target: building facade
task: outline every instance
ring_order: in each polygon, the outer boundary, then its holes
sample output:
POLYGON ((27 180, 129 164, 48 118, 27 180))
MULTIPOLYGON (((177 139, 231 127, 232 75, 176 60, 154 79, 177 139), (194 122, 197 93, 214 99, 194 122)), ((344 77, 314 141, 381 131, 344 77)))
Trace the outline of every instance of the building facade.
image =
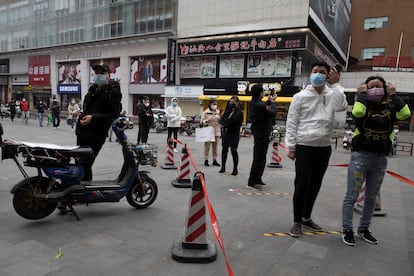
POLYGON ((231 95, 239 94, 247 115, 247 102, 250 101, 249 88, 256 83, 263 83, 267 92, 273 91, 278 93, 278 108, 277 119, 285 120, 291 96, 307 85, 312 63, 322 60, 333 66, 337 63, 345 65, 347 58, 351 1, 314 1, 304 0, 292 1, 280 0, 268 1, 264 0, 252 1, 247 0, 203 1, 180 0, 178 11, 177 42, 177 67, 180 85, 202 85, 204 89, 200 99, 204 101, 204 107, 211 98, 218 100, 220 109, 224 109, 227 101, 231 95))
POLYGON ((58 95, 64 110, 69 100, 75 98, 80 102, 93 81, 93 72, 91 68, 94 64, 105 62, 111 67, 111 78, 119 80, 123 96, 122 102, 125 110, 132 115, 135 111, 137 102, 144 94, 150 96, 154 105, 163 107, 164 103, 165 84, 167 83, 167 59, 169 39, 175 37, 177 21, 177 0, 141 0, 137 1, 119 0, 55 0, 20 0, 18 1, 1 1, 0 6, 0 21, 3 28, 0 38, 0 99, 5 102, 19 99, 24 97, 29 100, 32 110, 39 98, 49 102, 52 95, 58 95))
MULTIPOLYGON (((351 27, 350 29, 351 37, 350 50, 348 66, 348 72, 344 73, 342 77, 342 83, 350 90, 354 89, 369 76, 374 75, 381 75, 385 80, 394 84, 397 88, 397 93, 402 96, 413 112, 414 108, 414 27, 412 17, 412 12, 414 9, 414 2, 402 0, 389 1, 373 0, 368 0, 364 1, 352 1, 351 27)), ((404 130, 413 130, 414 120, 413 116, 412 118, 400 123, 400 128, 404 130)))

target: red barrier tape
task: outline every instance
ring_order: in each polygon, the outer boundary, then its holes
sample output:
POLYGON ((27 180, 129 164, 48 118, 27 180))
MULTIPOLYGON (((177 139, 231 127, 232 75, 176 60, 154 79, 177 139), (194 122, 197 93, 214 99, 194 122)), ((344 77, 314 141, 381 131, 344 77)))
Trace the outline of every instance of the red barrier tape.
MULTIPOLYGON (((414 181, 411 180, 395 172, 389 170, 385 171, 390 175, 395 178, 412 186, 414 186, 414 181)), ((328 165, 331 166, 344 167, 348 167, 348 164, 336 164, 332 165, 328 165)))
MULTIPOLYGON (((389 170, 385 171, 390 175, 395 178, 412 186, 414 186, 414 181, 411 180, 403 176, 402 176, 395 172, 389 170)), ((328 165, 331 166, 344 167, 348 167, 348 164, 336 164, 332 165, 328 165)), ((280 147, 284 149, 284 150, 288 152, 288 149, 283 144, 279 144, 280 147)))
POLYGON ((202 185, 202 188, 204 193, 208 211, 210 216, 210 220, 212 228, 215 238, 217 241, 223 253, 225 260, 228 273, 228 275, 233 276, 234 276, 234 273, 229 262, 225 251, 224 244, 222 239, 221 232, 217 218, 215 212, 211 203, 209 199, 205 183, 205 180, 203 176, 198 169, 196 164, 189 149, 186 144, 182 143, 181 141, 177 139, 176 142, 184 146, 187 150, 190 161, 196 172, 198 172, 199 174, 202 185))

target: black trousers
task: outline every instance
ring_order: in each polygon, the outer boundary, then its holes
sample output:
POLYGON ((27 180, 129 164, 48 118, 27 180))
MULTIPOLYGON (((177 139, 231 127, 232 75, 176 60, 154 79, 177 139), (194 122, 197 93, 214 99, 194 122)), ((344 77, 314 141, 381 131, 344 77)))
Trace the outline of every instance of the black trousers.
POLYGON ((293 199, 293 204, 294 222, 299 224, 302 220, 302 217, 307 219, 311 218, 313 207, 321 186, 323 178, 327 168, 332 149, 331 146, 327 147, 314 147, 298 145, 296 148, 295 159, 295 166, 296 176, 294 182, 295 189, 293 199))
POLYGON ((149 132, 150 128, 150 124, 149 126, 148 122, 141 122, 139 123, 139 127, 138 134, 137 143, 140 144, 140 142, 145 143, 147 143, 148 139, 149 132))
POLYGON ((53 127, 59 127, 60 123, 60 113, 58 112, 52 112, 52 117, 53 127))
POLYGON ((79 159, 79 163, 83 166, 84 170, 84 176, 82 180, 87 181, 93 180, 92 179, 93 174, 92 171, 92 166, 106 139, 106 137, 101 137, 93 136, 85 134, 79 134, 77 137, 77 145, 81 146, 82 147, 91 147, 93 151, 94 155, 91 157, 81 158, 79 159))
MULTIPOLYGON (((180 128, 176 127, 168 127, 167 132, 168 130, 167 141, 167 145, 169 141, 169 140, 173 134, 173 137, 176 141, 178 137, 178 129, 180 128)), ((174 148, 176 148, 177 144, 177 142, 174 142, 174 148)))
POLYGON ((266 157, 268 149, 269 143, 269 136, 267 135, 265 136, 260 136, 258 137, 254 136, 253 160, 252 162, 251 169, 248 181, 248 185, 252 185, 251 186, 262 183, 262 176, 265 168, 266 162, 266 157))

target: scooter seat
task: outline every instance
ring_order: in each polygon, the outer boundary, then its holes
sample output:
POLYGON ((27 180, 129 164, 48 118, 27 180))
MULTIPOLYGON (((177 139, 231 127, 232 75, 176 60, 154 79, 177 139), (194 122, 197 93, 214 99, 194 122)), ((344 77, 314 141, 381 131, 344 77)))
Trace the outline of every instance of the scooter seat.
POLYGON ((65 156, 70 157, 90 157, 94 156, 94 152, 93 152, 92 148, 88 147, 78 147, 80 148, 73 149, 69 151, 65 151, 64 154, 65 156))

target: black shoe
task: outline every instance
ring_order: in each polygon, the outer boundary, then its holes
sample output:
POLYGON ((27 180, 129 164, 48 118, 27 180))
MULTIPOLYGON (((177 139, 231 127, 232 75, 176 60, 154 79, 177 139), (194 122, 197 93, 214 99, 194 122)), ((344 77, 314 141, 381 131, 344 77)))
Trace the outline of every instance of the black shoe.
POLYGON ((238 170, 236 169, 235 168, 231 174, 231 175, 235 175, 234 176, 238 174, 238 170))
POLYGON ((302 234, 301 228, 301 224, 299 223, 294 223, 294 224, 290 230, 289 235, 290 233, 290 236, 297 238, 301 236, 302 234))
POLYGON ((263 189, 258 185, 248 185, 245 187, 254 191, 260 191, 263 189))
POLYGON ((224 173, 225 172, 225 168, 222 167, 219 171, 219 173, 224 173))
POLYGON ((345 229, 342 235, 342 240, 344 243, 345 244, 349 246, 356 246, 354 235, 352 229, 347 229, 346 231, 345 229))
POLYGON ((358 237, 359 237, 365 241, 372 244, 378 244, 378 243, 377 239, 372 236, 370 230, 367 228, 358 228, 357 233, 358 237))
POLYGON ((318 225, 311 220, 313 219, 310 219, 306 221, 302 221, 302 225, 303 225, 309 229, 315 231, 322 231, 322 228, 318 225))
POLYGON ((261 182, 258 183, 258 185, 262 185, 263 186, 267 184, 265 183, 261 181, 261 182))
POLYGON ((205 160, 204 165, 205 166, 209 166, 208 160, 205 160))
POLYGON ((213 166, 222 166, 215 160, 213 160, 213 166))

